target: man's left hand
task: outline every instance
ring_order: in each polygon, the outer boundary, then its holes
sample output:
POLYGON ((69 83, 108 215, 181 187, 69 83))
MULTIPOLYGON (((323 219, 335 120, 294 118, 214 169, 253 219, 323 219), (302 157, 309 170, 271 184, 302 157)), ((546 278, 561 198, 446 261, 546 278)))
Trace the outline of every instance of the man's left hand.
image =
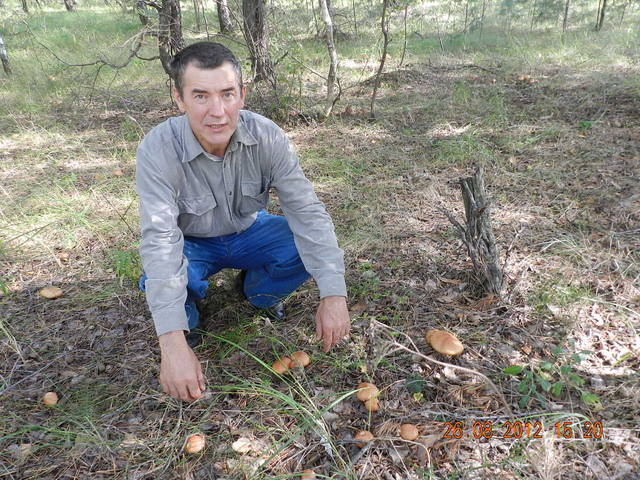
POLYGON ((323 340, 323 349, 325 353, 332 347, 348 336, 350 331, 350 320, 345 297, 341 296, 329 296, 321 299, 316 315, 316 341, 323 340))

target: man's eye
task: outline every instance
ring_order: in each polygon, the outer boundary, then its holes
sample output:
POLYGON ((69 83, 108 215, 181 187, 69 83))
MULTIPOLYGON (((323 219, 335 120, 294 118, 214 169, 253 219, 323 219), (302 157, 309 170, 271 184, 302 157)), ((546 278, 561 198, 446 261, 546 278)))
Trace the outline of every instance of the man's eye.
POLYGON ((225 92, 224 95, 225 98, 231 98, 233 97, 233 93, 231 92, 225 92))
POLYGON ((194 98, 198 100, 201 100, 205 98, 204 95, 200 94, 196 94, 194 98))

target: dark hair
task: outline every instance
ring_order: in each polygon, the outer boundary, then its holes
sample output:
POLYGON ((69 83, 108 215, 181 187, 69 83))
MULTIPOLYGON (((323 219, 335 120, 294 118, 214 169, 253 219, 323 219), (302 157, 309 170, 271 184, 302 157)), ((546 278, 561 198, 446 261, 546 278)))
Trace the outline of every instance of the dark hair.
POLYGON ((225 62, 230 63, 235 70, 238 81, 240 87, 242 87, 242 74, 240 65, 234 54, 226 47, 219 43, 205 41, 201 41, 190 45, 174 55, 169 65, 171 76, 174 81, 177 91, 182 95, 184 73, 188 65, 192 63, 197 67, 203 69, 214 69, 219 67, 225 62))

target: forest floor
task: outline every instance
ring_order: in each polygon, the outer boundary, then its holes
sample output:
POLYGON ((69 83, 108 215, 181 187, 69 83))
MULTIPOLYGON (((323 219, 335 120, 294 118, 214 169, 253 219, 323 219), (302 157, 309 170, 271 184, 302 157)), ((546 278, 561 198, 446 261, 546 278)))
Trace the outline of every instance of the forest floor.
MULTIPOLYGON (((351 339, 325 355, 313 338, 317 290, 311 281, 287 300, 288 321, 276 324, 256 314, 233 292, 234 271, 214 275, 204 309, 209 336, 197 351, 210 389, 204 399, 188 405, 165 396, 158 386, 159 351, 144 297, 134 285, 139 272, 137 204, 134 191, 135 149, 142 133, 176 112, 169 103, 146 102, 144 91, 134 90, 127 97, 94 95, 69 104, 53 98, 45 111, 15 113, 3 120, 0 142, 1 216, 0 479, 132 479, 291 478, 310 467, 324 478, 383 479, 637 479, 640 466, 640 280, 640 77, 637 67, 575 69, 550 63, 519 70, 455 57, 388 67, 378 102, 376 123, 368 121, 369 81, 345 93, 333 118, 321 123, 296 115, 281 123, 298 149, 303 168, 332 215, 346 259, 352 327, 351 339), (458 179, 471 175, 478 164, 484 167, 494 229, 506 267, 506 287, 501 298, 482 295, 465 248, 440 206, 463 216, 458 179), (424 333, 431 328, 448 329, 465 344, 465 353, 452 359, 437 355, 425 344, 424 333), (312 365, 287 377, 275 377, 264 365, 294 350, 308 351, 312 365), (370 415, 350 393, 362 381, 373 381, 381 389, 380 410, 370 415), (206 450, 190 457, 181 451, 187 435, 198 431, 206 436, 206 450), (398 428, 401 423, 416 423, 422 435, 414 443, 399 439, 398 428), (360 450, 351 438, 360 429, 373 431, 376 440, 360 450), (43 300, 37 292, 47 284, 61 287, 65 294, 57 300, 43 300), (58 392, 59 404, 47 408, 40 400, 46 391, 58 392), (499 393, 479 376, 451 367, 463 366, 491 378, 499 393)), ((255 95, 248 107, 263 111, 255 95)))

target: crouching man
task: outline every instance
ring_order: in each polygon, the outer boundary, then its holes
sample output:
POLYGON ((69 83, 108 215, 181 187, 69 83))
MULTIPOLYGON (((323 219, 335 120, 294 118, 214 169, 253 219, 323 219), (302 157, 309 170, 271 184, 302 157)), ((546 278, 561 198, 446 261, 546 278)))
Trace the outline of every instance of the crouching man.
POLYGON ((224 268, 241 269, 238 284, 249 303, 276 318, 284 318, 282 299, 298 288, 311 275, 319 286, 320 300, 316 315, 316 337, 327 351, 349 334, 350 324, 346 301, 343 254, 337 243, 331 219, 300 168, 298 159, 282 130, 271 121, 255 113, 243 110, 246 90, 243 85, 240 65, 231 51, 218 43, 200 42, 187 47, 172 58, 171 69, 174 82, 173 96, 183 115, 170 118, 152 129, 141 142, 137 152, 136 182, 140 205, 142 239, 140 249, 144 272, 139 285, 145 292, 159 339, 161 354, 160 382, 165 393, 186 401, 194 401, 202 396, 205 384, 200 364, 192 349, 200 341, 198 301, 204 298, 208 284, 207 278, 224 268), (285 217, 270 215, 265 211, 271 187, 277 191, 285 217))

